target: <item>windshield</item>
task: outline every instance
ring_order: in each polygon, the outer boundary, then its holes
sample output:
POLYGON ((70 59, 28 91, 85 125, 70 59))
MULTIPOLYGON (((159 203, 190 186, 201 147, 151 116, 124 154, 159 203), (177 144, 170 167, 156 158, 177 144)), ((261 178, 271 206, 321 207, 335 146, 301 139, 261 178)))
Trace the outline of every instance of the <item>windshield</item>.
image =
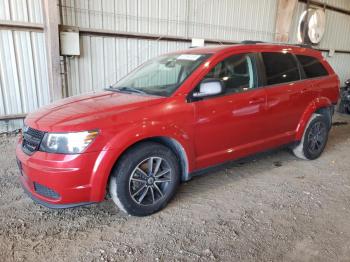
POLYGON ((125 77, 110 88, 120 91, 140 93, 161 96, 170 96, 199 65, 208 57, 208 55, 200 54, 174 54, 157 57, 147 62, 125 77))

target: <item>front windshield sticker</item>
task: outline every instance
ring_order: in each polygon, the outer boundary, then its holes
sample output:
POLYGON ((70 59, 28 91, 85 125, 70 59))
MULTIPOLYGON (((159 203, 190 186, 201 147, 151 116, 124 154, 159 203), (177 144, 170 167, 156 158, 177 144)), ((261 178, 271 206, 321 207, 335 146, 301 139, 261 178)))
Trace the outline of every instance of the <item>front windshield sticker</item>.
POLYGON ((195 61, 201 57, 203 55, 197 55, 187 54, 184 54, 180 55, 178 58, 177 56, 177 60, 186 60, 195 61))

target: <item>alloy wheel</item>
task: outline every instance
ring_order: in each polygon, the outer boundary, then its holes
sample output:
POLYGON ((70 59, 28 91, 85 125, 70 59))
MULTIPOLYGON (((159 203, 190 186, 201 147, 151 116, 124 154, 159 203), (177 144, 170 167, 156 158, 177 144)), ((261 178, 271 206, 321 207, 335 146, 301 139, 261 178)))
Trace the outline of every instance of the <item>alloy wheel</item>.
POLYGON ((310 153, 315 154, 319 153, 319 151, 321 151, 326 141, 327 132, 327 128, 324 122, 318 121, 311 127, 308 137, 308 148, 310 152, 310 153))
POLYGON ((137 204, 146 206, 153 205, 165 197, 167 193, 167 189, 169 185, 172 181, 172 171, 167 161, 160 157, 150 157, 140 162, 133 171, 130 177, 129 182, 129 192, 132 199, 137 204))

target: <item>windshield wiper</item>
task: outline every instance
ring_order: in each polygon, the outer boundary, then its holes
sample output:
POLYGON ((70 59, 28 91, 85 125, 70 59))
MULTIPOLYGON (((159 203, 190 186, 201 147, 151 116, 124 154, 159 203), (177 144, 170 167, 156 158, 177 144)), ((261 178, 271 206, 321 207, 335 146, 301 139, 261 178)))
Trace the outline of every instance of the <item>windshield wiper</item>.
POLYGON ((145 94, 147 93, 143 91, 132 87, 122 87, 118 88, 119 90, 128 92, 132 92, 141 94, 145 94))
POLYGON ((124 87, 116 88, 118 87, 108 86, 110 87, 105 89, 109 90, 113 90, 123 92, 130 92, 142 94, 147 94, 147 93, 141 90, 131 87, 124 87))

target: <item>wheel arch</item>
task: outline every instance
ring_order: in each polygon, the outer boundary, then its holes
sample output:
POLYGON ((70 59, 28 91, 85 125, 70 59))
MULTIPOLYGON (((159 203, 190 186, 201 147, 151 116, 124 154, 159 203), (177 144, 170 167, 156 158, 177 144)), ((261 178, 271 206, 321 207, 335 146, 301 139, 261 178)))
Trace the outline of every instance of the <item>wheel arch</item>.
POLYGON ((153 136, 155 137, 150 137, 144 138, 133 143, 126 147, 122 152, 115 160, 115 162, 110 172, 108 180, 106 184, 107 185, 111 174, 113 170, 118 163, 121 157, 129 150, 135 146, 141 143, 148 142, 155 142, 165 146, 171 150, 175 155, 179 161, 180 165, 181 175, 181 180, 182 182, 191 180, 191 174, 189 170, 189 158, 187 153, 185 149, 181 143, 177 140, 171 137, 163 136, 153 136))
POLYGON ((332 103, 329 99, 325 97, 321 97, 314 100, 310 103, 304 112, 298 124, 296 131, 296 136, 295 141, 300 141, 301 140, 308 122, 314 113, 317 113, 323 115, 327 118, 329 124, 329 128, 331 127, 332 121, 332 116, 334 112, 334 107, 332 103))
POLYGON ((315 112, 316 113, 322 115, 326 117, 328 123, 328 127, 331 128, 332 122, 332 117, 334 113, 334 106, 332 105, 330 106, 318 108, 315 112))
POLYGON ((188 156, 182 144, 175 139, 170 137, 162 136, 155 136, 157 137, 152 137, 141 140, 131 146, 130 148, 135 145, 142 142, 149 141, 155 142, 163 145, 167 147, 175 154, 178 159, 180 164, 181 176, 181 181, 187 181, 191 179, 190 173, 189 170, 189 161, 188 156))
POLYGON ((169 148, 175 155, 179 159, 181 174, 181 181, 187 181, 191 179, 190 168, 191 160, 189 154, 186 150, 183 144, 176 139, 171 137, 165 136, 156 136, 144 138, 129 144, 123 148, 123 150, 119 151, 120 153, 105 151, 101 153, 103 155, 98 163, 99 167, 104 166, 102 172, 97 166, 96 170, 96 174, 92 180, 91 183, 93 189, 91 198, 96 201, 102 201, 106 194, 106 190, 112 173, 118 162, 123 155, 129 150, 133 147, 141 143, 149 141, 158 143, 163 145, 169 148), (107 175, 99 175, 100 171, 107 175), (106 161, 101 161, 105 157, 106 157, 106 161))

